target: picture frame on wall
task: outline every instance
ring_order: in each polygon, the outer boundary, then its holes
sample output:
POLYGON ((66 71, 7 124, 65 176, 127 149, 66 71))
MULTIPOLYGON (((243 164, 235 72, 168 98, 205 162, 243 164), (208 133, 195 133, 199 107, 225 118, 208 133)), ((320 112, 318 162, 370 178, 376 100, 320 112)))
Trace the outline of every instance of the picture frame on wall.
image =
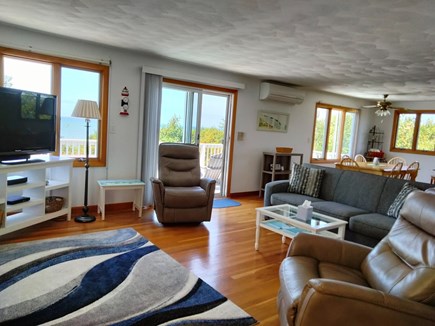
POLYGON ((289 114, 264 111, 259 111, 257 117, 257 130, 262 131, 287 132, 288 124, 289 114))

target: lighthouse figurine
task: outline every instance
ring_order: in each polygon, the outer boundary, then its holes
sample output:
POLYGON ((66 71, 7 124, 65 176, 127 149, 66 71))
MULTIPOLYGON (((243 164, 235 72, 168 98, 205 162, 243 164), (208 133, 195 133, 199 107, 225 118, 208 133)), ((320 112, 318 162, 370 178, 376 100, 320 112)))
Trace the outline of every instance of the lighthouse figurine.
POLYGON ((125 115, 125 116, 129 115, 128 111, 129 105, 129 92, 127 88, 128 87, 124 87, 121 93, 122 98, 121 101, 121 108, 120 115, 125 115))

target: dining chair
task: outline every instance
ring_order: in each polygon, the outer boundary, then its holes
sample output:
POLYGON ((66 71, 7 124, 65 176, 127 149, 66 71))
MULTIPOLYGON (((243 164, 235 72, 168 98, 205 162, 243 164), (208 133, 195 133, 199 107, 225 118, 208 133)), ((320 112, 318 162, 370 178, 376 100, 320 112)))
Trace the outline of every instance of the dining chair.
POLYGON ((406 166, 406 160, 400 157, 394 157, 389 160, 388 160, 387 164, 389 164, 393 165, 397 163, 402 162, 403 165, 406 166))
POLYGON ((403 179, 409 180, 411 181, 415 181, 418 173, 419 167, 419 162, 415 161, 408 166, 408 167, 405 174, 404 175, 403 179))
POLYGON ((357 162, 367 162, 366 158, 361 154, 357 154, 356 156, 355 154, 354 160, 357 162))
POLYGON ((393 178, 401 178, 403 163, 401 162, 399 162, 394 165, 394 166, 391 170, 391 171, 388 175, 388 177, 393 178))
POLYGON ((358 168, 359 166, 357 162, 353 159, 349 157, 345 158, 343 158, 340 163, 341 165, 352 166, 356 167, 358 168))

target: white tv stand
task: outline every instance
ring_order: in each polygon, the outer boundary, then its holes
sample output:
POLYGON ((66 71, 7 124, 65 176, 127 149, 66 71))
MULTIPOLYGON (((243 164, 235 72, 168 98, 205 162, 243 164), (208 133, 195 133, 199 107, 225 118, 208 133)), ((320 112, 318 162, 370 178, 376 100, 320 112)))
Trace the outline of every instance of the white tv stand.
POLYGON ((46 161, 42 162, 10 165, 0 164, 0 235, 8 233, 54 218, 66 215, 69 221, 71 218, 71 190, 70 183, 72 179, 72 168, 74 159, 54 157, 48 157, 46 161), (64 198, 64 206, 58 211, 50 213, 45 213, 45 198, 48 196, 60 196, 64 198), (7 205, 7 198, 11 195, 17 195, 30 197, 29 201, 12 205, 7 205), (27 177, 27 182, 13 185, 8 185, 7 180, 8 176, 17 176, 27 177))

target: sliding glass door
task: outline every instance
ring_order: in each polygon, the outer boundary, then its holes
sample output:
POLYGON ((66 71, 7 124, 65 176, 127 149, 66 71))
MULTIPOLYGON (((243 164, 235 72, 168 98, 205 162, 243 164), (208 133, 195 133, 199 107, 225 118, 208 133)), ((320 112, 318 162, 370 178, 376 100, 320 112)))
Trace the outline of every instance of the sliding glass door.
POLYGON ((227 150, 226 146, 228 138, 227 131, 230 129, 227 127, 231 98, 231 94, 179 85, 168 83, 164 83, 162 94, 162 100, 159 142, 175 142, 196 144, 200 147, 201 166, 202 176, 204 176, 216 179, 217 183, 216 192, 224 196, 226 195, 226 164, 227 150))

